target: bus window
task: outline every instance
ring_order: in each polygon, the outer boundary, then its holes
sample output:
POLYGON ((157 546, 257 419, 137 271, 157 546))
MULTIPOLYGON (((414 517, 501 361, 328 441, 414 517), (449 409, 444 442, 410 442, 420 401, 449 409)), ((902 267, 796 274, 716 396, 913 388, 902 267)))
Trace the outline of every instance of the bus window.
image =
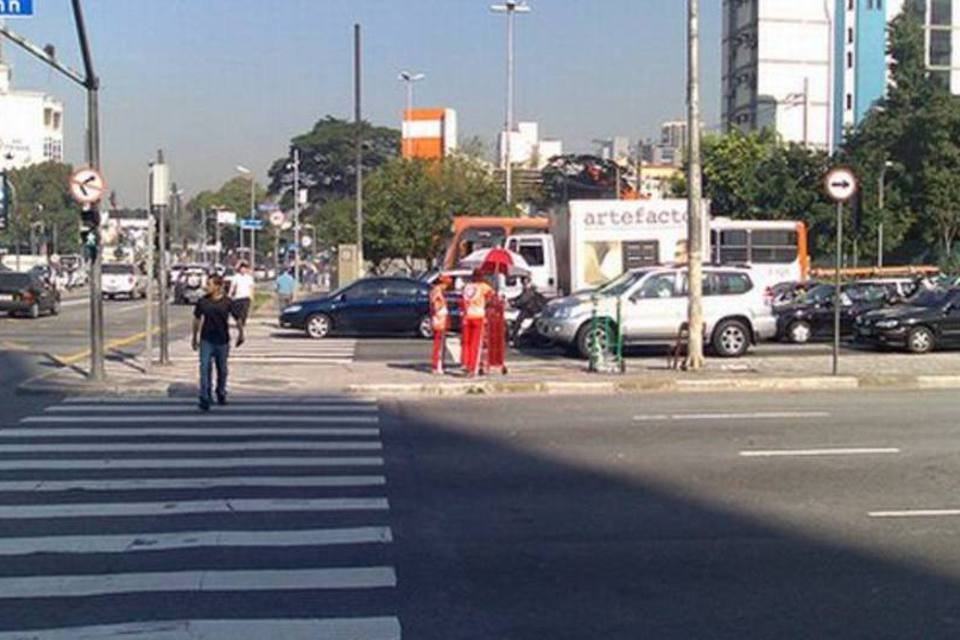
POLYGON ((719 240, 718 247, 720 263, 747 263, 749 260, 748 247, 748 234, 746 230, 727 230, 719 232, 719 240))
POLYGON ((762 263, 790 263, 796 260, 798 256, 798 240, 796 231, 784 230, 754 230, 751 235, 751 262, 762 263))

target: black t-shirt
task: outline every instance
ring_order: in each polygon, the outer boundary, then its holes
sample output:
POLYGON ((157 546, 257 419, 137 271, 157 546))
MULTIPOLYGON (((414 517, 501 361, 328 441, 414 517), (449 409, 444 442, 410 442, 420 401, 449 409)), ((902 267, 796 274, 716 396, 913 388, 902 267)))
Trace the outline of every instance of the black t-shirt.
POLYGON ((195 306, 194 317, 198 319, 202 319, 201 340, 218 345, 228 344, 230 340, 229 329, 229 316, 237 317, 233 302, 229 297, 225 296, 215 300, 208 295, 199 299, 195 306))

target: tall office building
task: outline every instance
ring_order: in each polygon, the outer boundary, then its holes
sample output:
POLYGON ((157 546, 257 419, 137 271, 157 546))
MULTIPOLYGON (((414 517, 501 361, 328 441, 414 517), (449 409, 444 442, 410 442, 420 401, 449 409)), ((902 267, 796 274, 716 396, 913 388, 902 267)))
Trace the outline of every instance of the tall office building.
POLYGON ((941 82, 955 94, 960 94, 960 0, 891 0, 898 5, 902 5, 906 2, 912 3, 920 14, 924 24, 925 34, 926 60, 933 78, 941 82))
MULTIPOLYGON (((737 128, 751 130, 767 127, 773 128, 786 140, 831 149, 842 140, 845 130, 856 125, 883 94, 887 83, 886 32, 889 21, 903 10, 904 0, 723 0, 723 120, 725 129, 737 128)), ((960 8, 960 0, 905 0, 929 4, 953 4, 960 8)), ((937 18, 942 20, 943 9, 939 8, 937 18)))
POLYGON ((686 120, 677 120, 675 121, 666 121, 661 124, 661 135, 660 144, 675 149, 682 150, 686 148, 688 140, 688 124, 686 120))

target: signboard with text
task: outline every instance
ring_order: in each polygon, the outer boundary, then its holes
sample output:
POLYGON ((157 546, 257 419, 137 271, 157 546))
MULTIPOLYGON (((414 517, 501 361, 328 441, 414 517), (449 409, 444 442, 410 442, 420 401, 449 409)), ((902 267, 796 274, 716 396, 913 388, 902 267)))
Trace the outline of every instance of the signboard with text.
POLYGON ((33 0, 0 0, 0 18, 23 17, 31 17, 34 13, 34 5, 33 0))

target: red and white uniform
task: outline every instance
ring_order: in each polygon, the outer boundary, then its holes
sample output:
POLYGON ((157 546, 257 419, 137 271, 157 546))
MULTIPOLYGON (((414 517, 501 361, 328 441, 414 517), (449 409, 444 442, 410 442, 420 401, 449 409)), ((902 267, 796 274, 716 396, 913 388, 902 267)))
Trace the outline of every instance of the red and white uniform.
POLYGON ((487 301, 495 294, 491 286, 485 282, 469 282, 463 289, 461 301, 463 333, 463 365, 468 373, 476 373, 479 365, 480 350, 482 342, 487 301))

